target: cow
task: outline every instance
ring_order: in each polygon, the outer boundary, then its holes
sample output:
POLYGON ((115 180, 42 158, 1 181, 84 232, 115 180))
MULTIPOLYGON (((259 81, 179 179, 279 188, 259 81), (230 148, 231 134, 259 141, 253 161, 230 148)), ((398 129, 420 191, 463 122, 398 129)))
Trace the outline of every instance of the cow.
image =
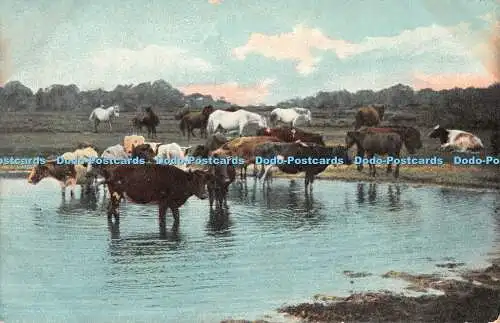
MULTIPOLYGON (((235 180, 236 176, 236 171, 234 165, 230 164, 223 165, 210 165, 208 169, 210 173, 214 175, 214 180, 207 183, 207 187, 209 195, 209 200, 210 208, 212 211, 214 202, 216 205, 216 209, 220 209, 224 206, 227 207, 227 197, 229 185, 235 180)), ((214 158, 219 158, 221 157, 215 154, 214 158)))
POLYGON ((354 126, 354 130, 358 130, 362 126, 366 126, 371 127, 379 125, 383 119, 385 111, 385 105, 370 105, 372 106, 364 107, 360 108, 356 114, 354 126))
POLYGON ((190 154, 191 156, 196 157, 208 158, 210 152, 211 152, 217 149, 229 141, 228 138, 221 133, 215 133, 215 134, 208 136, 207 140, 206 140, 205 144, 195 146, 192 150, 190 154))
MULTIPOLYGON (((371 158, 376 154, 387 155, 395 158, 399 158, 403 142, 400 135, 394 132, 376 132, 354 131, 348 131, 345 137, 347 149, 356 144, 358 148, 358 156, 362 157, 366 156, 369 160, 371 158)), ((373 163, 369 163, 369 174, 375 178, 376 173, 376 168, 373 163)), ((399 175, 399 163, 396 163, 396 169, 394 173, 396 179, 399 175)), ((388 164, 387 169, 387 173, 392 172, 392 164, 388 164)), ((358 170, 362 169, 358 164, 358 170)))
MULTIPOLYGON (((240 168, 240 179, 246 179, 247 175, 247 169, 248 165, 255 163, 255 157, 257 156, 255 152, 255 148, 259 145, 263 143, 270 142, 281 142, 281 140, 275 137, 267 136, 256 136, 254 137, 239 137, 232 140, 226 143, 216 150, 210 153, 213 157, 215 155, 223 157, 227 157, 231 156, 243 158, 244 160, 244 164, 242 168, 240 168)), ((254 174, 256 173, 254 169, 254 174)))
POLYGON ((285 142, 294 142, 298 140, 305 142, 310 142, 325 146, 324 140, 322 135, 308 132, 302 130, 297 128, 288 127, 287 125, 282 127, 274 128, 262 128, 257 132, 257 136, 271 136, 276 137, 285 142))
POLYGON ((461 152, 478 152, 484 149, 484 146, 481 140, 476 136, 471 133, 460 130, 454 130, 446 129, 437 124, 429 134, 429 138, 439 138, 441 144, 440 149, 445 150, 449 149, 449 150, 461 152))
POLYGON ((174 220, 172 228, 175 230, 179 228, 179 208, 184 205, 189 198, 194 195, 200 199, 206 199, 208 196, 206 188, 207 183, 214 180, 214 176, 208 172, 199 170, 191 171, 184 171, 174 166, 169 165, 151 164, 144 165, 119 165, 113 171, 110 177, 106 182, 110 195, 110 202, 108 206, 108 221, 112 222, 112 217, 118 224, 120 218, 118 209, 122 199, 126 198, 133 203, 142 204, 157 204, 160 230, 162 232, 165 228, 165 216, 168 209, 171 209, 174 220))
POLYGON ((277 166, 282 172, 290 174, 296 174, 301 172, 305 172, 305 190, 312 191, 312 185, 316 176, 322 172, 331 164, 343 164, 350 165, 352 162, 348 154, 348 148, 342 145, 331 147, 324 146, 313 143, 306 143, 298 141, 293 143, 273 142, 263 143, 255 148, 255 154, 264 158, 270 158, 274 157, 278 160, 284 161, 284 163, 269 164, 265 166, 263 171, 262 169, 258 177, 264 179, 263 183, 267 180, 273 166, 277 166))
POLYGON ((70 164, 60 164, 56 163, 56 160, 49 160, 44 164, 40 164, 33 167, 28 177, 28 183, 35 185, 39 183, 42 179, 47 178, 54 178, 60 183, 62 196, 64 197, 66 192, 66 188, 70 186, 70 191, 71 197, 74 197, 74 190, 77 184, 77 172, 76 168, 78 165, 81 169, 85 170, 84 166, 80 165, 70 164))
POLYGON ((155 152, 151 146, 147 144, 139 144, 141 145, 133 146, 131 154, 131 158, 133 158, 137 157, 144 160, 146 162, 155 162, 155 158, 156 156, 155 152))
POLYGON ((123 145, 126 153, 129 155, 133 152, 132 151, 133 147, 145 143, 145 139, 144 136, 136 135, 132 135, 128 136, 125 136, 123 145))

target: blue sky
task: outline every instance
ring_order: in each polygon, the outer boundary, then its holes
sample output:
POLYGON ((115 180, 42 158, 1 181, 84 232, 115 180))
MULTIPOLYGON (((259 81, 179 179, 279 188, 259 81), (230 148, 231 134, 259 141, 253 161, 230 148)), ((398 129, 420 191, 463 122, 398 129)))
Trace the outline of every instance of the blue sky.
POLYGON ((263 102, 271 104, 294 97, 312 95, 319 91, 338 90, 380 89, 400 82, 419 88, 425 87, 442 88, 457 86, 486 85, 498 77, 494 65, 500 65, 491 46, 492 27, 498 16, 498 2, 491 0, 358 0, 275 0, 271 1, 225 0, 190 0, 182 1, 164 0, 140 1, 4 0, 0 5, 2 36, 1 83, 17 79, 34 90, 54 84, 75 84, 81 89, 103 88, 112 89, 117 85, 164 79, 186 93, 199 91, 242 104, 263 102))

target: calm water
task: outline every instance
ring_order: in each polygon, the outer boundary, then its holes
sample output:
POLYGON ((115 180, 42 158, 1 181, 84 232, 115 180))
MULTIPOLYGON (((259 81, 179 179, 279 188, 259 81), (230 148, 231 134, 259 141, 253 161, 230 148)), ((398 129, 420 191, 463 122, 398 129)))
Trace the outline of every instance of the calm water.
POLYGON ((250 178, 247 188, 234 184, 230 192, 230 221, 225 223, 210 222, 208 202, 192 198, 181 210, 181 227, 178 235, 159 236, 156 207, 124 204, 119 232, 108 229, 102 202, 76 200, 63 202, 60 198, 58 185, 50 180, 29 187, 25 179, 0 178, 1 318, 10 323, 17 322, 216 322, 226 318, 260 319, 281 305, 309 300, 316 293, 343 295, 353 291, 402 288, 402 282, 374 277, 351 280, 343 275, 343 270, 366 271, 379 275, 389 270, 417 272, 434 272, 440 270, 434 264, 446 262, 445 258, 451 257, 470 266, 485 264, 489 252, 493 251, 500 222, 495 213, 496 194, 438 188, 419 188, 403 185, 317 181, 312 197, 304 197, 302 180, 275 180, 268 196, 250 178))

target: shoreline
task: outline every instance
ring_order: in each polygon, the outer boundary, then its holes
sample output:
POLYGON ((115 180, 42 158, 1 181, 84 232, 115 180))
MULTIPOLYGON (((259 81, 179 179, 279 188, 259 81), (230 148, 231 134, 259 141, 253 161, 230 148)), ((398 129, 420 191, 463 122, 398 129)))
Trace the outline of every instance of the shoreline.
MULTIPOLYGON (((459 322, 479 322, 500 323, 500 267, 497 261, 491 261, 489 265, 477 268, 468 268, 460 269, 463 263, 448 262, 439 265, 454 273, 454 277, 447 277, 443 274, 411 274, 406 272, 388 271, 380 276, 386 279, 392 279, 406 282, 405 292, 395 292, 387 290, 356 292, 344 297, 331 295, 317 294, 311 297, 311 301, 292 305, 285 305, 275 310, 277 314, 282 315, 286 320, 294 321, 324 323, 359 322, 459 322), (408 294, 413 291, 413 295, 408 294)), ((226 319, 219 323, 273 323, 266 320, 226 319)), ((344 275, 353 281, 359 278, 365 278, 373 273, 344 271, 344 275)))
MULTIPOLYGON (((481 190, 500 190, 500 166, 481 167, 453 166, 448 165, 434 166, 415 166, 401 167, 399 179, 395 179, 392 174, 386 174, 386 170, 381 167, 377 167, 377 175, 375 178, 368 176, 367 167, 361 172, 357 172, 355 165, 340 165, 338 166, 330 166, 323 172, 316 177, 319 180, 339 180, 349 182, 356 182, 360 181, 374 183, 388 183, 399 184, 403 183, 417 187, 422 186, 432 186, 481 190)), ((0 165, 0 174, 25 174, 29 173, 32 166, 24 165, 0 165)), ((277 178, 298 179, 303 179, 305 174, 286 174, 279 171, 273 172, 273 177, 277 178)), ((248 169, 248 177, 253 177, 253 166, 248 169)))

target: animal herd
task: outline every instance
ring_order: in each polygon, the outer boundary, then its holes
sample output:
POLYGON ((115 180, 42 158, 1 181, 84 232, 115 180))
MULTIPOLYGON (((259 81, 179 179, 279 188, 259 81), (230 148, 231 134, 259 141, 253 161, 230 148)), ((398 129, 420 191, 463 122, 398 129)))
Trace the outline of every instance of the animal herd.
MULTIPOLYGON (((174 229, 179 226, 179 209, 193 195, 201 199, 208 199, 210 209, 227 207, 228 186, 236 180, 236 169, 240 168, 240 181, 246 181, 248 166, 256 163, 256 157, 280 160, 310 158, 337 159, 350 166, 353 162, 348 150, 353 146, 357 145, 357 156, 371 157, 376 154, 399 157, 404 145, 409 154, 414 154, 423 146, 420 132, 414 127, 392 125, 380 126, 384 111, 383 105, 361 108, 356 116, 355 129, 346 133, 345 145, 328 146, 321 134, 309 132, 296 127, 297 120, 311 122, 311 111, 305 108, 275 109, 270 114, 270 127, 265 116, 241 109, 217 110, 210 105, 197 112, 191 112, 185 108, 174 116, 180 123, 180 130, 186 131, 188 136, 194 136, 193 130, 198 128, 205 139, 205 144, 183 147, 178 144, 147 141, 143 135, 134 134, 125 136, 123 142, 106 148, 99 154, 95 146, 87 143, 78 146, 76 150, 62 155, 65 160, 87 159, 98 157, 119 160, 141 159, 145 164, 101 164, 89 162, 81 164, 58 163, 55 159, 34 167, 28 177, 28 183, 36 184, 44 178, 54 178, 60 182, 63 196, 69 186, 73 197, 75 185, 81 185, 86 190, 103 185, 109 199, 107 214, 109 221, 119 222, 119 209, 121 201, 125 199, 136 204, 157 204, 160 228, 164 228, 166 211, 170 209, 174 219, 174 229), (184 160, 187 156, 203 158, 215 157, 220 158, 240 157, 244 164, 210 164, 206 165, 184 164, 169 165, 156 163, 157 158, 184 160), (242 136, 244 128, 253 123, 258 127, 253 135, 242 136), (230 140, 226 132, 236 130, 240 135, 230 140), (279 121, 287 125, 276 126, 279 121)), ((314 179, 327 168, 329 164, 313 163, 277 163, 254 168, 255 179, 271 185, 272 173, 276 168, 285 173, 292 174, 305 173, 305 193, 312 191, 314 179)), ((437 125, 428 136, 431 138, 439 138, 442 149, 477 152, 484 148, 480 139, 474 135, 465 131, 446 129, 437 125)), ((150 107, 132 119, 133 132, 140 131, 143 126, 148 127, 148 139, 156 138, 156 128, 159 124, 159 118, 150 107)), ((110 121, 112 116, 119 116, 117 106, 106 109, 98 108, 91 113, 90 120, 110 121)), ((375 166, 370 164, 370 176, 376 176, 375 166)), ((399 174, 399 163, 393 175, 397 178, 399 174)), ((386 172, 391 173, 393 168, 388 164, 386 172)), ((362 165, 358 165, 358 170, 362 171, 362 165)), ((95 122, 96 129, 99 122, 95 122)))

